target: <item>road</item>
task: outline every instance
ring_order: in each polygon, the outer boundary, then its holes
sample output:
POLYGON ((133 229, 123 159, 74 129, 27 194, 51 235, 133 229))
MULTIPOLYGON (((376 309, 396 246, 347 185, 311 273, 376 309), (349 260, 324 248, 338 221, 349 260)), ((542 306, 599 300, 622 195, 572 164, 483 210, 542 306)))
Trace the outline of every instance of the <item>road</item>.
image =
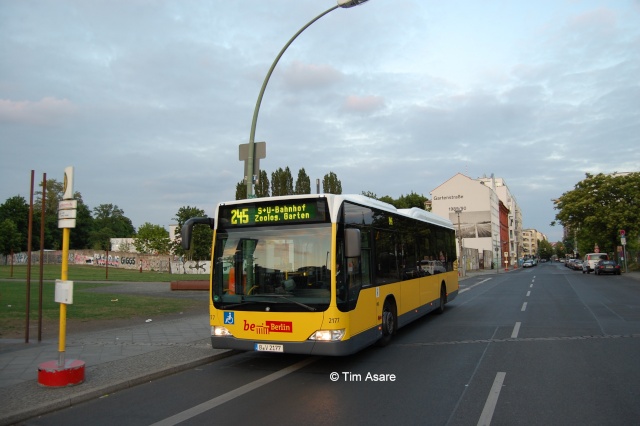
POLYGON ((287 425, 425 424, 430 425, 607 425, 638 424, 640 420, 640 361, 640 282, 625 276, 593 276, 570 270, 559 264, 545 264, 532 268, 462 280, 460 296, 448 305, 444 315, 430 315, 400 330, 390 347, 372 347, 350 357, 341 358, 251 353, 243 353, 181 373, 25 422, 29 425, 98 425, 183 424, 187 425, 234 424, 287 425))

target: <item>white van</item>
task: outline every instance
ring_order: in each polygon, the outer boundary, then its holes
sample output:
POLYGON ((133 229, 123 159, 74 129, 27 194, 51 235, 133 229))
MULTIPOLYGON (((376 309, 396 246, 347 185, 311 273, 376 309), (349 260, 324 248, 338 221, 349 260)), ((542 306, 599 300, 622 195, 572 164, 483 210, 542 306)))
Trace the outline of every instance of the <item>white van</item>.
POLYGON ((600 260, 609 260, 608 254, 604 253, 590 253, 585 255, 584 260, 582 266, 582 272, 587 274, 595 270, 595 267, 600 260))

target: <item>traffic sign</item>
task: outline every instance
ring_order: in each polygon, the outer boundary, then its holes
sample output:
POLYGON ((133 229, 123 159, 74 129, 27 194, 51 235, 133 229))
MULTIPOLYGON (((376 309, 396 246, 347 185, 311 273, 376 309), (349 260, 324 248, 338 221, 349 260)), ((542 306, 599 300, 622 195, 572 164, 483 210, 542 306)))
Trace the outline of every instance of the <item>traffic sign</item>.
POLYGON ((619 233, 620 231, 620 236, 624 237, 625 235, 625 230, 620 230, 619 233))
POLYGON ((62 229, 65 228, 75 228, 76 226, 76 219, 59 219, 58 222, 58 228, 62 229))
POLYGON ((64 200, 59 202, 59 210, 74 209, 78 208, 77 207, 77 200, 73 199, 74 200, 64 200))
MULTIPOLYGON (((266 142, 254 142, 254 146, 253 167, 253 175, 259 175, 259 165, 260 159, 266 158, 266 142)), ((253 177, 248 176, 248 168, 249 148, 249 144, 248 143, 244 144, 239 144, 239 160, 244 162, 244 175, 247 179, 251 179, 253 183, 253 177)))
POLYGON ((77 200, 73 199, 68 200, 64 200, 59 202, 58 211, 58 228, 76 228, 77 206, 77 200))
POLYGON ((58 213, 58 219, 74 219, 76 218, 77 210, 75 209, 71 209, 67 210, 59 210, 58 213))

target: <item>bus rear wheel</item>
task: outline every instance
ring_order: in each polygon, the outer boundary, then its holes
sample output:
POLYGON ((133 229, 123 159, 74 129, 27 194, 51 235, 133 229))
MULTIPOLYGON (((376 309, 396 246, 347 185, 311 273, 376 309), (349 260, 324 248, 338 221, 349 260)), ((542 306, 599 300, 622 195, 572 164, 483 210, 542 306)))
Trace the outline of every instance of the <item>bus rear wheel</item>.
POLYGON ((445 309, 445 305, 447 301, 446 291, 446 287, 443 283, 441 286, 440 292, 440 296, 439 300, 440 304, 436 311, 437 314, 441 314, 444 313, 445 309))
POLYGON ((386 346, 390 343, 393 336, 396 332, 397 328, 397 313, 395 304, 392 301, 386 300, 383 306, 382 319, 381 327, 382 335, 378 342, 378 346, 382 347, 386 346))

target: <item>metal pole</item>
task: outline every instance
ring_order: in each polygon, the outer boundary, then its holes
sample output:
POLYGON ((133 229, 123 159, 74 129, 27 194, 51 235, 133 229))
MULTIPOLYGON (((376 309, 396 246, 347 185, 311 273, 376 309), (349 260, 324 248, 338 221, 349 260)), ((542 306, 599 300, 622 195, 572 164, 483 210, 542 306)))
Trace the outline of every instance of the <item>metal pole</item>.
POLYGON ((460 214, 462 210, 461 208, 454 208, 454 210, 457 214, 458 224, 458 237, 460 257, 459 261, 459 265, 461 264, 459 275, 461 276, 465 276, 466 274, 466 266, 464 263, 464 258, 462 242, 461 229, 460 218, 460 214))
POLYGON ((34 172, 33 169, 31 172, 30 197, 30 204, 28 218, 28 244, 27 251, 28 257, 27 262, 26 305, 25 343, 29 343, 30 308, 31 274, 31 258, 32 232, 33 210, 34 172))
MULTIPOLYGON (((60 303, 59 334, 59 353, 58 366, 61 367, 65 366, 66 329, 67 309, 65 303, 60 303)), ((62 281, 68 281, 68 258, 69 250, 70 228, 63 228, 62 255, 61 278, 62 281)))
POLYGON ((46 192, 47 185, 46 184, 46 173, 43 174, 42 191, 41 222, 40 237, 40 257, 39 280, 39 291, 38 320, 38 342, 42 342, 42 329, 43 287, 44 240, 45 216, 46 192))
POLYGON ((252 198, 253 194, 253 180, 254 168, 255 146, 255 132, 259 110, 267 84, 277 64, 284 53, 291 44, 304 30, 325 15, 341 6, 336 5, 322 13, 302 27, 286 44, 279 53, 272 64, 263 82, 254 110, 251 127, 248 150, 247 179, 246 186, 247 198, 252 198))

